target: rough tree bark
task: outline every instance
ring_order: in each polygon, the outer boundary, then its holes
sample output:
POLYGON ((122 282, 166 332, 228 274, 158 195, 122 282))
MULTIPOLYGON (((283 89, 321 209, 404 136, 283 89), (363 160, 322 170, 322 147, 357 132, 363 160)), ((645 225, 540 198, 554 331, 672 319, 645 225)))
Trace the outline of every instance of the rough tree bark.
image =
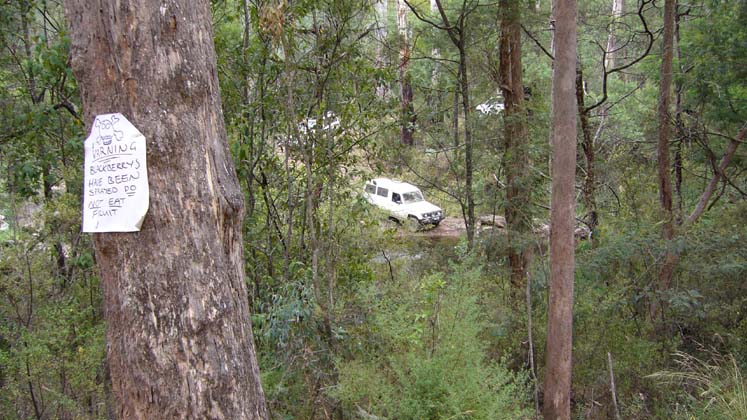
MULTIPOLYGON (((658 107, 658 144, 657 151, 659 196, 661 207, 661 216, 663 220, 662 229, 662 237, 666 243, 667 249, 664 256, 664 260, 660 268, 658 277, 659 285, 659 291, 666 291, 670 287, 677 258, 675 253, 670 246, 675 234, 672 200, 672 187, 670 175, 670 150, 669 146, 670 116, 669 112, 672 78, 673 44, 676 0, 666 0, 664 8, 664 25, 662 39, 662 60, 660 74, 660 81, 658 107)), ((658 316, 659 302, 653 302, 652 316, 658 316)))
POLYGON ((95 234, 94 241, 102 281, 107 329, 107 361, 111 373, 115 415, 122 419, 187 418, 264 419, 268 418, 254 350, 243 267, 241 225, 244 212, 244 203, 227 145, 217 75, 209 3, 180 0, 138 0, 104 1, 66 0, 65 9, 70 28, 72 65, 81 90, 86 120, 90 124, 96 114, 122 112, 147 138, 151 206, 140 232, 95 234))
POLYGON ((550 263, 550 280, 545 380, 544 391, 544 419, 570 419, 570 402, 572 355, 572 328, 574 273, 574 238, 573 234, 575 211, 574 196, 576 157, 576 98, 575 94, 576 62, 576 23, 577 9, 575 0, 555 0, 553 4, 555 57, 552 80, 552 116, 551 139, 552 152, 551 171, 552 182, 551 203, 550 263))
POLYGON ((508 256, 510 271, 510 280, 515 297, 514 302, 521 302, 520 298, 525 286, 528 261, 521 238, 531 229, 527 212, 529 205, 529 194, 527 186, 525 185, 529 163, 529 157, 527 143, 526 112, 524 108, 524 95, 522 75, 520 9, 520 3, 513 1, 501 0, 501 29, 499 74, 500 72, 500 85, 505 104, 504 117, 504 153, 506 165, 506 194, 505 215, 507 224, 508 256))

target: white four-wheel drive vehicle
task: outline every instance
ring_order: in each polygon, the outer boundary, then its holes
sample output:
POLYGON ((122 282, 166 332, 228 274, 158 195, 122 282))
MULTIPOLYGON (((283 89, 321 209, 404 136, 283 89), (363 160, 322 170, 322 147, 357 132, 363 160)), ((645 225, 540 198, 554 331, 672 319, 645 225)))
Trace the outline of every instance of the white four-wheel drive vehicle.
POLYGON ((400 222, 408 221, 412 224, 417 226, 430 225, 437 226, 444 218, 444 213, 441 208, 425 200, 421 191, 415 186, 408 183, 391 180, 387 178, 377 178, 365 183, 364 196, 370 203, 386 211, 394 219, 400 222))

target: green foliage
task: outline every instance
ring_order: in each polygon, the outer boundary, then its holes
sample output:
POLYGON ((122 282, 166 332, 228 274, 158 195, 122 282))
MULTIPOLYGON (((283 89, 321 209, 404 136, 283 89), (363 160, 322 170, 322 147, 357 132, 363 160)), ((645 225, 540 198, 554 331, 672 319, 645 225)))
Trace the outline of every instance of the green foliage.
POLYGON ((688 105, 690 112, 700 112, 720 126, 730 123, 742 125, 747 119, 747 87, 744 82, 747 77, 747 50, 746 46, 747 30, 743 23, 747 17, 747 2, 740 0, 732 1, 710 0, 705 2, 702 12, 708 17, 695 20, 692 25, 685 26, 681 48, 684 53, 680 67, 688 71, 682 75, 688 90, 688 105))
POLYGON ((706 353, 702 358, 682 352, 677 352, 673 354, 676 370, 661 371, 647 376, 658 382, 670 385, 681 392, 683 410, 677 412, 675 418, 680 419, 692 419, 735 420, 747 418, 747 383, 744 378, 742 369, 732 355, 723 356, 717 352, 711 351, 706 353))
POLYGON ((45 2, 11 1, 5 3, 0 18, 0 123, 2 127, 0 134, 0 212, 7 217, 9 229, 0 233, 0 410, 3 418, 67 418, 94 419, 107 417, 103 362, 105 354, 104 332, 99 281, 94 271, 94 258, 89 239, 80 233, 80 213, 82 174, 82 124, 78 116, 77 94, 68 59, 69 41, 65 33, 61 6, 45 2))
POLYGON ((357 338, 365 350, 364 357, 338 361, 340 384, 333 394, 342 401, 349 413, 361 416, 367 413, 385 418, 416 419, 514 419, 527 417, 525 380, 511 373, 500 363, 489 361, 486 353, 487 343, 481 338, 486 326, 484 313, 480 305, 480 285, 483 281, 478 270, 459 268, 452 274, 446 275, 438 273, 418 279, 406 280, 398 284, 370 285, 373 289, 367 292, 377 295, 377 308, 370 320, 369 334, 357 338))
POLYGON ((105 349, 99 282, 93 271, 90 244, 80 238, 79 198, 70 200, 68 193, 47 202, 35 216, 44 221, 41 229, 38 225, 21 229, 18 224, 14 224, 13 240, 2 243, 0 251, 0 270, 2 297, 0 304, 0 402, 1 411, 14 418, 30 418, 37 412, 56 418, 72 417, 83 419, 106 418, 103 364, 105 349))
POLYGON ((614 416, 609 380, 608 352, 613 359, 617 398, 624 418, 636 418, 653 417, 652 412, 658 409, 657 402, 663 398, 659 390, 640 379, 664 363, 662 355, 676 344, 668 340, 650 340, 653 333, 648 316, 648 308, 655 296, 650 283, 656 278, 648 269, 653 238, 628 236, 618 232, 614 241, 607 241, 595 249, 586 251, 580 254, 577 261, 574 314, 574 360, 580 361, 574 364, 574 390, 580 399, 589 402, 590 407, 580 403, 577 409, 580 413, 589 410, 599 416, 609 418, 614 416), (593 401, 601 404, 595 408, 593 401))

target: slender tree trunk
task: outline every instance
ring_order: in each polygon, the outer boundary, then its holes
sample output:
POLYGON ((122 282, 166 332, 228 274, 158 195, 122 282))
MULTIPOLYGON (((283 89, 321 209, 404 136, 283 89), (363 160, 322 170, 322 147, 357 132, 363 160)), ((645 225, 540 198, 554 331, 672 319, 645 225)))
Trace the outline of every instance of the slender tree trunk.
MULTIPOLYGON (((675 177, 674 190, 677 197, 677 201, 675 209, 675 220, 677 225, 683 224, 684 208, 682 192, 683 172, 682 148, 684 139, 684 123, 682 119, 682 102, 683 84, 682 80, 678 79, 675 82, 675 119, 674 117, 676 146, 675 147, 673 167, 675 177)), ((675 57, 679 63, 681 56, 680 20, 679 3, 675 10, 674 43, 674 51, 675 57)), ((678 71, 683 71, 681 63, 678 71)))
MULTIPOLYGON (((377 69, 382 69, 386 66, 387 62, 384 52, 384 46, 386 42, 387 34, 388 0, 377 0, 374 5, 377 20, 376 39, 376 58, 375 64, 377 69)), ((387 87, 383 80, 379 80, 377 83, 376 89, 377 95, 381 98, 385 98, 387 91, 387 87)))
MULTIPOLYGON (((452 115, 453 141, 453 145, 455 149, 459 148, 460 144, 459 127, 459 107, 460 91, 459 87, 461 82, 461 75, 460 72, 457 76, 457 81, 454 87, 454 91, 452 109, 453 110, 452 115)), ((459 69, 461 72, 461 66, 459 69)))
MULTIPOLYGON (((285 59, 284 66, 286 94, 286 104, 285 111, 288 128, 288 133, 284 140, 285 153, 284 160, 285 177, 287 188, 286 202, 287 208, 286 226, 284 254, 284 281, 287 283, 290 279, 291 252, 293 241, 294 214, 296 203, 294 184, 295 177, 290 157, 292 147, 291 143, 293 138, 300 141, 302 137, 296 121, 295 111, 296 107, 295 100, 295 93, 293 89, 295 82, 295 67, 293 61, 293 50, 291 42, 289 40, 290 35, 285 35, 281 34, 281 40, 285 59)), ((313 152, 304 141, 302 145, 304 161, 312 159, 308 154, 313 152)))
POLYGON ((211 23, 209 3, 180 0, 122 0, 118 2, 69 0, 64 3, 70 28, 72 66, 79 84, 87 123, 100 113, 121 112, 147 137, 150 208, 140 232, 95 234, 94 238, 103 291, 107 334, 107 354, 116 416, 125 419, 181 418, 268 419, 254 348, 243 267, 241 224, 244 213, 243 199, 228 148, 222 114, 211 23))
POLYGON ((572 329, 574 274, 574 239, 573 232, 575 213, 574 196, 577 134, 575 85, 576 71, 576 21, 577 9, 575 0, 555 0, 553 4, 553 14, 556 25, 554 35, 555 56, 552 83, 552 122, 551 133, 552 159, 551 166, 552 188, 551 196, 550 275, 545 385, 544 390, 544 416, 546 420, 570 419, 570 402, 572 359, 572 329))
POLYGON ((467 59, 463 36, 459 45, 460 62, 459 63, 460 68, 459 73, 461 77, 461 93, 463 109, 464 123, 465 168, 465 186, 467 206, 466 231, 467 235, 467 240, 470 248, 474 245, 475 227, 475 204, 473 186, 473 144, 471 126, 471 116, 469 86, 469 82, 467 68, 467 59))
POLYGON ((576 94, 577 106, 580 122, 582 137, 582 150, 584 155, 585 169, 585 174, 582 189, 582 193, 584 205, 586 212, 585 220, 589 229, 592 234, 592 244, 596 243, 594 232, 598 224, 598 216, 596 200, 596 173, 595 160, 594 137, 592 134, 588 112, 585 107, 583 83, 583 72, 580 63, 577 63, 576 78, 576 94))
MULTIPOLYGON (((253 120, 253 116, 248 112, 244 112, 244 123, 246 126, 244 130, 244 141, 248 143, 248 172, 245 177, 248 201, 247 208, 247 215, 250 219, 253 215, 256 201, 254 182, 255 154, 253 130, 254 125, 253 120)), ((242 0, 242 7, 244 18, 244 29, 242 43, 242 55, 245 57, 244 68, 249 69, 248 61, 246 58, 249 54, 251 31, 251 10, 249 0, 242 0)), ((251 101, 252 93, 255 89, 255 84, 249 71, 244 69, 244 74, 242 78, 242 97, 243 105, 248 108, 251 101)))
MULTIPOLYGON (((440 15, 442 26, 426 19, 424 21, 437 28, 446 32, 459 54, 457 86, 454 90, 460 92, 462 100, 462 110, 464 118, 465 179, 464 196, 460 203, 465 221, 469 249, 474 245, 475 227, 475 203, 472 183, 473 179, 473 150, 469 85, 469 78, 467 68, 466 41, 467 37, 465 23, 468 15, 475 10, 474 4, 470 9, 464 2, 454 25, 451 23, 440 0, 434 0, 434 5, 440 15)), ((455 147, 458 140, 457 125, 458 121, 457 102, 457 94, 455 91, 454 128, 455 147)), ((397 0, 408 8, 412 8, 411 4, 406 0, 397 0)))
POLYGON ((413 136, 415 129, 416 115, 414 110, 413 97, 413 90, 409 73, 410 49, 410 31, 407 18, 408 8, 404 0, 397 0, 397 17, 400 48, 400 60, 399 71, 401 102, 401 141, 403 145, 411 146, 415 143, 413 136))
MULTIPOLYGON (((658 144, 657 151, 658 173, 658 184, 661 209, 661 216, 663 220, 662 229, 662 237, 667 245, 664 257, 664 261, 659 270, 659 291, 666 291, 670 287, 677 258, 675 253, 671 248, 671 242, 674 238, 675 233, 672 200, 672 188, 670 176, 670 150, 669 145, 670 123, 670 102, 672 78, 673 44, 676 0, 666 0, 664 10, 664 28, 662 38, 662 57, 658 107, 658 144)), ((654 308, 659 308, 659 302, 653 302, 654 308)), ((659 309, 654 309, 653 314, 657 314, 659 309)))
MULTIPOLYGON (((444 111, 442 104, 444 95, 439 85, 439 76, 442 72, 441 63, 441 54, 440 50, 436 45, 431 49, 432 63, 430 89, 426 100, 429 116, 429 122, 432 124, 438 124, 443 121, 444 115, 444 111)), ((438 14, 438 7, 435 0, 430 0, 430 10, 431 14, 438 14)))
POLYGON ((514 297, 511 301, 520 302, 521 294, 525 288, 528 262, 522 239, 530 229, 529 216, 529 189, 526 183, 529 160, 527 144, 526 111, 523 104, 524 96, 522 73, 521 46, 520 3, 513 1, 501 0, 501 30, 499 71, 500 75, 500 84, 505 106, 504 114, 504 154, 506 165, 506 197, 505 214, 507 226, 508 256, 510 271, 510 280, 514 297))

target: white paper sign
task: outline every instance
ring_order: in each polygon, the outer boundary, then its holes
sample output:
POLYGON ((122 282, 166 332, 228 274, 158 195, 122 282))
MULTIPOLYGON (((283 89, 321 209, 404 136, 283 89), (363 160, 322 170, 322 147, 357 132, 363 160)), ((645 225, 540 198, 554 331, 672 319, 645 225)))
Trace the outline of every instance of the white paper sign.
POLYGON ((98 115, 95 119, 91 133, 85 141, 83 232, 128 232, 139 231, 149 206, 149 190, 147 176, 146 153, 146 139, 121 113, 98 115))

